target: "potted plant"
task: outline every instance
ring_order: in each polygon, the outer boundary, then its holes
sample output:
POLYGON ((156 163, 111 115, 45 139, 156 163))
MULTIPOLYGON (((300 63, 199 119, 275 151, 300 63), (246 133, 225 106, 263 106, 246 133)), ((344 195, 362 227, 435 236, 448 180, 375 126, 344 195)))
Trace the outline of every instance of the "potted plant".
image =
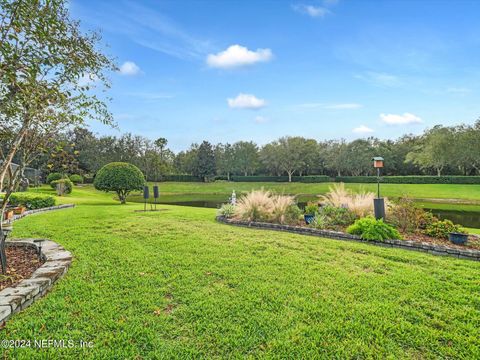
POLYGON ((459 231, 449 233, 449 240, 453 243, 459 245, 464 245, 468 240, 468 233, 462 229, 459 229, 459 231))
POLYGON ((24 211, 25 213, 26 208, 22 206, 18 206, 18 207, 13 208, 13 211, 15 215, 23 215, 24 211))
POLYGON ((4 213, 4 220, 9 220, 13 219, 14 212, 13 209, 9 208, 10 209, 6 209, 4 213))
POLYGON ((312 223, 315 218, 315 217, 318 212, 318 205, 315 203, 307 203, 306 207, 305 205, 304 216, 305 223, 308 224, 312 223))

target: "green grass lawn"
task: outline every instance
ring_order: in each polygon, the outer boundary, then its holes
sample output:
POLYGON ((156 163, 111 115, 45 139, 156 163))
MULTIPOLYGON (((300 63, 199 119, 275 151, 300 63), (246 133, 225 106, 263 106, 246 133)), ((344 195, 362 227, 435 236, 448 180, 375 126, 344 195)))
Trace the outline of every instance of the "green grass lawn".
POLYGON ((45 237, 59 242, 74 254, 74 261, 67 274, 48 295, 11 319, 2 333, 2 339, 65 339, 93 341, 93 349, 12 349, 4 351, 4 358, 76 358, 113 359, 265 357, 284 358, 480 358, 480 263, 364 244, 347 242, 269 231, 233 227, 214 222, 215 210, 161 205, 164 211, 143 213, 134 212, 141 204, 117 205, 110 194, 98 193, 88 187, 75 189, 73 195, 60 201, 78 203, 77 208, 30 216, 14 223, 14 235, 18 237, 45 237))
MULTIPOLYGON (((328 189, 334 183, 302 183, 248 182, 234 182, 218 181, 211 183, 167 182, 159 183, 161 193, 172 194, 226 194, 230 195, 234 189, 238 193, 263 187, 270 190, 280 193, 291 194, 303 194, 314 195, 326 193, 328 189)), ((381 184, 381 191, 384 196, 391 197, 398 197, 406 195, 414 198, 425 199, 461 199, 470 202, 480 204, 480 185, 444 184, 381 184)), ((345 184, 346 187, 355 191, 365 190, 376 192, 377 184, 345 184)))

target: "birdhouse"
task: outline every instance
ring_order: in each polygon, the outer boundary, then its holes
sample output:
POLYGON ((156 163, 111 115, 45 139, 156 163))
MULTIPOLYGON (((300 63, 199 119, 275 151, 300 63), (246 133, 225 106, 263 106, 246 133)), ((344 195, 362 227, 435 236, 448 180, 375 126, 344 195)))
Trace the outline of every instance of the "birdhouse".
POLYGON ((374 168, 383 168, 384 166, 384 158, 380 157, 373 157, 373 159, 372 159, 374 163, 374 168))

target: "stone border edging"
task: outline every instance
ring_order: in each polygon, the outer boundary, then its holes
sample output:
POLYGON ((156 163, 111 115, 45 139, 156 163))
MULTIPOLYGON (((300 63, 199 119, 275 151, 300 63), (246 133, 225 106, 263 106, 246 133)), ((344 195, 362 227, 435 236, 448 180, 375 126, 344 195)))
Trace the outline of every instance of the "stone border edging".
MULTIPOLYGON (((46 260, 44 264, 34 271, 31 277, 23 280, 13 287, 6 288, 0 291, 0 325, 2 325, 14 314, 26 308, 39 298, 46 294, 52 287, 67 271, 72 261, 72 257, 71 253, 55 242, 45 239, 42 244, 42 257, 46 260)), ((5 246, 17 246, 34 248, 38 253, 38 245, 31 239, 24 239, 20 240, 8 240, 5 246)))
POLYGON ((15 215, 14 214, 13 219, 6 221, 7 223, 11 223, 16 220, 20 219, 26 216, 33 214, 45 212, 62 209, 69 208, 74 208, 76 204, 63 204, 61 205, 60 205, 49 207, 30 210, 25 211, 23 214, 19 215, 15 215))
POLYGON ((457 258, 480 261, 480 251, 478 250, 453 248, 441 245, 434 245, 429 243, 404 240, 386 240, 382 241, 370 240, 364 240, 357 236, 339 232, 303 227, 260 222, 252 222, 228 219, 218 215, 215 220, 226 224, 244 227, 249 227, 289 232, 304 235, 308 235, 322 237, 339 240, 344 240, 368 243, 379 246, 426 252, 430 254, 442 256, 449 256, 457 258))

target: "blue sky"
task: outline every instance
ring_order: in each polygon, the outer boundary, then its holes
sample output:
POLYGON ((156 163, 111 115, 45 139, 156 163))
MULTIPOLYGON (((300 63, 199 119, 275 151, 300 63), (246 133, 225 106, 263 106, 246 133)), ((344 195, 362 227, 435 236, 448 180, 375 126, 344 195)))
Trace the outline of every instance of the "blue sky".
POLYGON ((368 136, 395 138, 404 133, 418 133, 436 124, 472 123, 479 117, 480 43, 480 1, 358 1, 350 0, 298 1, 108 1, 74 0, 70 6, 73 17, 80 19, 84 28, 101 30, 108 53, 116 58, 121 71, 111 75, 112 87, 109 94, 113 99, 110 106, 120 130, 113 130, 93 122, 90 128, 101 134, 137 133, 151 138, 166 137, 171 148, 178 151, 205 139, 215 143, 250 139, 262 145, 283 135, 297 135, 322 139, 341 138, 352 139, 368 136))

